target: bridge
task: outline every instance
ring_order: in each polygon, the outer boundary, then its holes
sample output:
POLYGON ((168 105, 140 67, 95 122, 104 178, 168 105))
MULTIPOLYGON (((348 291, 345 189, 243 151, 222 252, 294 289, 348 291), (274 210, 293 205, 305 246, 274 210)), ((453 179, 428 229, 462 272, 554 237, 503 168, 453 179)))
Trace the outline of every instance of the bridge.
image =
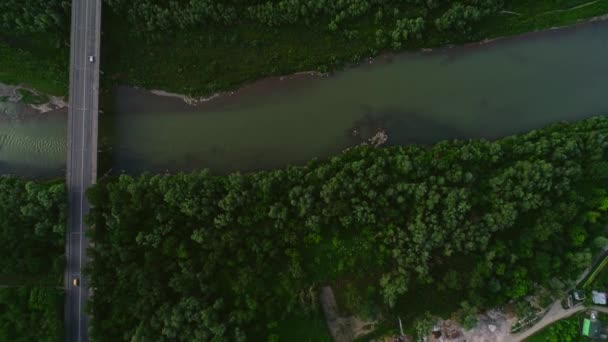
POLYGON ((96 182, 97 174, 98 105, 99 87, 99 68, 101 17, 101 0, 72 0, 69 97, 68 126, 67 182, 68 202, 68 225, 66 233, 66 257, 67 265, 65 273, 66 283, 65 312, 66 341, 88 341, 88 318, 85 312, 85 305, 89 297, 88 281, 82 272, 87 263, 86 248, 90 244, 85 234, 86 227, 83 220, 89 209, 85 195, 86 189, 96 182), (78 286, 73 284, 74 279, 78 279, 78 286))

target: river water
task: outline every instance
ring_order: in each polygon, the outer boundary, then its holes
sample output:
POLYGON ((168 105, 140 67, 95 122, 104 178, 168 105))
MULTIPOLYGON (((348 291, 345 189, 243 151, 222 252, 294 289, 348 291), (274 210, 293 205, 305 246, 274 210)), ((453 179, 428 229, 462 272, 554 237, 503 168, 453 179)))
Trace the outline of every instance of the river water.
MULTIPOLYGON (((595 22, 571 28, 530 34, 481 45, 475 44, 429 52, 409 53, 383 57, 370 64, 361 65, 328 77, 292 77, 262 81, 197 106, 188 106, 179 99, 154 95, 142 90, 119 87, 104 101, 105 109, 102 119, 104 144, 111 147, 111 166, 113 171, 135 173, 143 171, 210 169, 218 173, 267 169, 292 164, 301 164, 312 158, 325 158, 362 141, 381 129, 388 133, 390 144, 429 143, 455 138, 495 138, 536 128, 561 120, 572 121, 608 112, 608 22, 595 22)), ((42 171, 47 175, 60 173, 66 161, 60 141, 65 141, 65 129, 58 128, 57 120, 44 120, 29 120, 19 123, 0 123, 0 172, 42 171)))

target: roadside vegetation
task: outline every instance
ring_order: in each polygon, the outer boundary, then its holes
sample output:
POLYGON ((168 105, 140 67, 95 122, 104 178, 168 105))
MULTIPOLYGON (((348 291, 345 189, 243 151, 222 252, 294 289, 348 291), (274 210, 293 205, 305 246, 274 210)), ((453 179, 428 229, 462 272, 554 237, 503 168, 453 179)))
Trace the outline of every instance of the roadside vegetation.
MULTIPOLYGON (((585 312, 581 312, 568 318, 556 322, 548 326, 542 330, 526 339, 525 342, 572 342, 577 341, 581 342, 590 341, 597 341, 598 339, 594 339, 582 335, 583 319, 589 318, 589 309, 585 312)), ((604 330, 608 322, 608 315, 601 311, 596 314, 604 330)))
POLYGON ((60 341, 63 335, 63 288, 65 212, 65 191, 63 183, 38 183, 13 177, 0 176, 0 250, 0 341, 60 341))
POLYGON ((547 327, 526 339, 525 342, 568 342, 581 341, 582 337, 580 333, 581 327, 581 322, 586 314, 584 313, 580 313, 573 316, 556 322, 547 327))
MULTIPOLYGON (((604 258, 600 259, 596 267, 582 282, 582 288, 589 288, 596 281, 598 276, 602 274, 605 268, 608 263, 608 255, 604 254, 604 258)), ((605 243, 606 238, 603 236, 601 236, 596 239, 596 242, 605 243)), ((604 282, 602 285, 608 284, 604 281, 608 280, 608 279, 602 278, 600 280, 604 282)), ((604 273, 604 278, 606 275, 604 273)))
POLYGON ((318 306, 318 287, 331 284, 343 311, 362 317, 384 317, 392 322, 399 315, 412 332, 427 326, 436 314, 446 317, 453 313, 470 327, 478 310, 503 304, 512 299, 520 299, 541 286, 560 295, 590 263, 592 238, 602 233, 605 216, 601 202, 607 199, 608 163, 608 118, 599 117, 572 124, 558 124, 536 131, 495 141, 446 141, 429 148, 418 146, 354 149, 327 160, 268 172, 214 176, 205 171, 190 174, 126 176, 106 179, 90 190, 92 237, 95 246, 89 271, 95 295, 91 306, 93 337, 99 340, 254 340, 289 340, 294 329, 285 329, 283 324, 321 328, 318 306))
MULTIPOLYGON (((241 84, 268 76, 287 74, 299 71, 331 71, 385 52, 475 41, 569 24, 588 18, 608 13, 608 3, 604 1, 566 0, 487 0, 435 1, 409 0, 405 1, 351 0, 336 1, 318 0, 266 0, 244 1, 203 0, 163 2, 148 0, 105 0, 104 4, 102 62, 105 86, 124 84, 172 91, 189 95, 204 95, 237 87, 241 84)), ((11 0, 0 4, 0 52, 3 58, 0 68, 0 82, 25 83, 49 94, 61 95, 67 93, 69 50, 69 2, 30 0, 24 5, 11 0)))

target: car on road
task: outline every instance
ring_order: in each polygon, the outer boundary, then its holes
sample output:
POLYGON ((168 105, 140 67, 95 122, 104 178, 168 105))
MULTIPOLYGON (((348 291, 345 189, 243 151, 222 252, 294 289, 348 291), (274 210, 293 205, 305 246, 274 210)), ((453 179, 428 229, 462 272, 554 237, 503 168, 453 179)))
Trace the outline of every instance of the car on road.
POLYGON ((95 61, 95 57, 91 55, 92 56, 89 56, 88 60, 90 61, 88 62, 92 62, 91 63, 95 61))
POLYGON ((79 278, 75 278, 77 277, 73 278, 73 286, 78 287, 79 285, 79 278))

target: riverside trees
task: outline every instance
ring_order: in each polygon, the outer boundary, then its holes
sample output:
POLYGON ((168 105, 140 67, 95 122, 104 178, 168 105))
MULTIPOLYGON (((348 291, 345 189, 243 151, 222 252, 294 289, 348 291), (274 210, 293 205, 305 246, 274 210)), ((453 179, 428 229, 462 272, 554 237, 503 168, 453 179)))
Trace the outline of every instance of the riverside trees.
POLYGON ((63 0, 4 0, 0 2, 0 34, 4 33, 19 34, 37 33, 58 30, 64 30, 69 22, 69 14, 70 2, 63 0))
MULTIPOLYGON (((148 31, 186 29, 211 23, 220 24, 229 26, 245 22, 261 24, 269 27, 290 24, 303 24, 311 26, 323 25, 333 31, 339 28, 349 28, 351 22, 369 15, 378 18, 392 18, 394 22, 421 17, 433 16, 437 13, 442 13, 437 20, 438 28, 456 27, 462 29, 488 15, 494 13, 503 6, 503 0, 451 0, 440 4, 436 1, 407 0, 403 1, 355 0, 259 0, 255 1, 221 0, 156 1, 150 0, 105 0, 104 2, 114 11, 139 28, 148 31)), ((34 33, 66 28, 69 24, 69 16, 70 2, 63 0, 29 0, 25 1, 5 0, 0 5, 0 32, 25 33, 34 33)))
POLYGON ((452 289, 469 297, 467 307, 491 305, 528 294, 535 284, 547 286, 557 278, 568 280, 584 268, 595 227, 588 222, 586 212, 606 198, 605 188, 607 177, 605 159, 608 146, 608 118, 595 118, 575 124, 563 124, 494 142, 480 141, 441 142, 430 149, 416 146, 377 149, 358 148, 325 161, 268 172, 217 177, 205 172, 167 176, 120 177, 98 185, 89 193, 93 209, 90 216, 95 246, 90 272, 94 290, 92 336, 105 340, 236 340, 266 338, 269 328, 292 312, 310 309, 309 293, 319 284, 366 281, 393 311, 411 288, 452 289))
POLYGON ((11 274, 25 275, 62 274, 63 270, 64 237, 65 229, 65 184, 38 183, 17 178, 0 176, 0 239, 2 247, 0 251, 0 275, 11 274))
MULTIPOLYGON (((165 90, 194 96, 207 95, 220 91, 233 89, 245 83, 265 77, 311 70, 327 72, 388 50, 425 48, 510 35, 573 23, 591 17, 607 14, 608 4, 602 0, 573 11, 561 11, 570 7, 563 1, 542 0, 532 3, 525 0, 227 0, 103 0, 103 39, 104 87, 118 84, 165 90)), ((12 84, 25 83, 43 92, 55 95, 65 95, 68 89, 70 0, 7 0, 0 3, 0 55, 4 56, 0 68, 0 81, 12 84)))
POLYGON ((65 186, 60 183, 42 183, 27 181, 14 177, 0 176, 0 288, 0 341, 57 341, 62 339, 63 329, 63 290, 57 289, 61 284, 64 265, 65 199, 65 186))
POLYGON ((379 27, 388 26, 399 32, 398 37, 392 34, 394 40, 398 42, 412 38, 422 39, 425 21, 435 21, 437 30, 445 31, 455 29, 467 34, 473 24, 501 9, 504 4, 502 0, 471 0, 445 1, 441 4, 437 1, 408 0, 404 1, 391 0, 387 1, 369 0, 287 0, 231 1, 201 0, 162 2, 147 0, 106 0, 110 7, 142 30, 148 31, 185 29, 211 23, 230 26, 245 23, 274 27, 289 25, 303 25, 313 27, 323 26, 330 31, 341 29, 348 30, 358 26, 356 21, 368 18, 375 18, 379 27), (411 28, 411 32, 405 31, 405 27, 411 28))

